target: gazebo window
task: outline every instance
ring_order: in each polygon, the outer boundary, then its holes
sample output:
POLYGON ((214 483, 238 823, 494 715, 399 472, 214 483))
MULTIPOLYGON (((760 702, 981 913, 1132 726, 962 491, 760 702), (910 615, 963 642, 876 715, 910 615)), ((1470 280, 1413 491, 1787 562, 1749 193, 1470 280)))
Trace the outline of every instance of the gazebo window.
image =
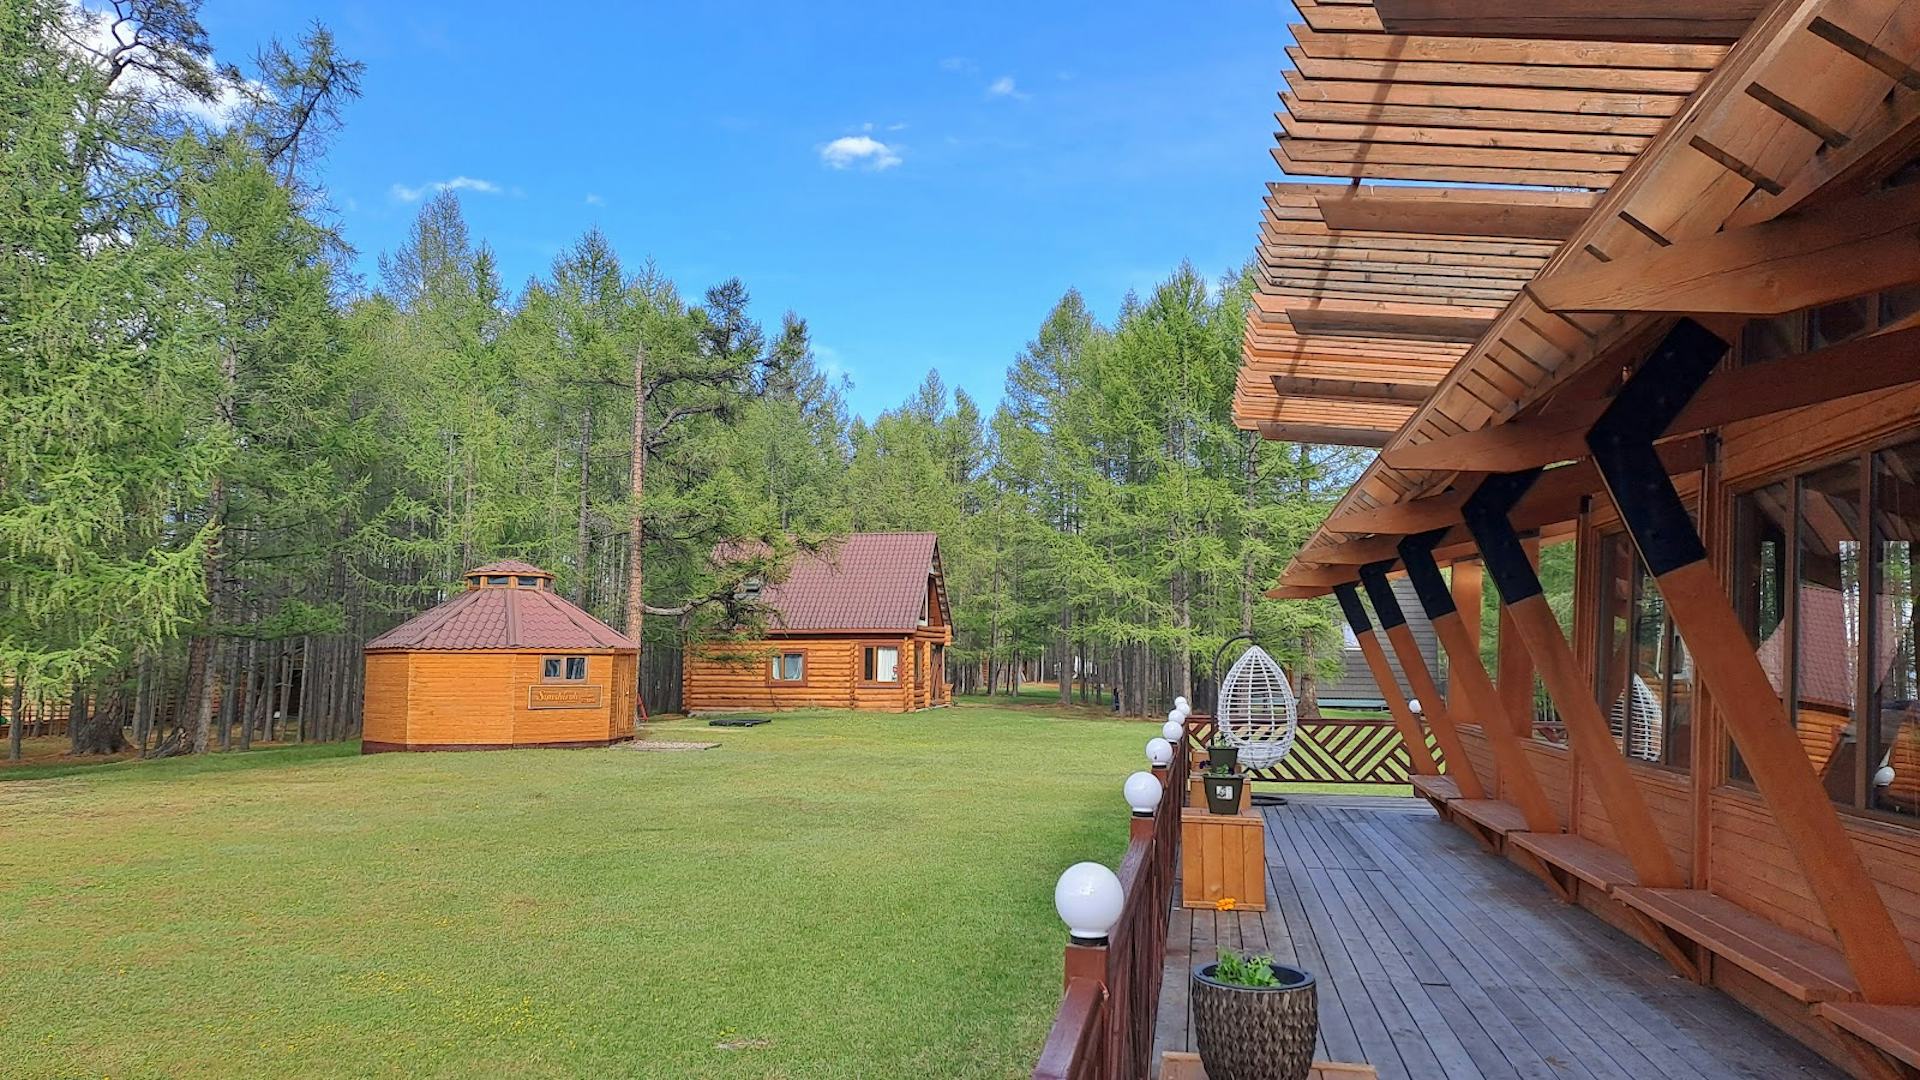
POLYGON ((492 585, 502 586, 510 584, 510 577, 506 575, 491 575, 487 577, 487 584, 492 585))
POLYGON ((537 588, 539 585, 539 578, 532 576, 520 576, 517 578, 519 587, 526 588, 537 588))
POLYGON ((587 662, 585 656, 571 656, 569 657, 547 657, 543 659, 542 679, 552 681, 584 681, 587 677, 587 662))

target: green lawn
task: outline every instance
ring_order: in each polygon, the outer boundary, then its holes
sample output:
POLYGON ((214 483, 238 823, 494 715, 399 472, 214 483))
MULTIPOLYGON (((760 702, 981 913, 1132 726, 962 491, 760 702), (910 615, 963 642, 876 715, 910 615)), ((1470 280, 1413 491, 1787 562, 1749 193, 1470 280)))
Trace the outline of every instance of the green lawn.
POLYGON ((654 738, 719 740, 721 748, 688 754, 601 750, 347 756, 331 746, 100 767, 90 773, 0 784, 0 1056, 6 1077, 661 1076, 1026 1076, 1057 1004, 1063 931, 1050 907, 1057 872, 1082 857, 1117 862, 1128 826, 1119 783, 1142 759, 1153 725, 964 706, 905 718, 828 712, 783 715, 766 727, 731 731, 689 721, 655 725, 654 738))

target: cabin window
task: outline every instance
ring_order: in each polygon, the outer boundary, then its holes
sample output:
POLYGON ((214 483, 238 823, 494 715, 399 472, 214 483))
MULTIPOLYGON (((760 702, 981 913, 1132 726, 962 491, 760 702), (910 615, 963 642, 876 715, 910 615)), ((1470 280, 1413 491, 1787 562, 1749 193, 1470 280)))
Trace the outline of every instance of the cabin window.
POLYGON ((488 585, 500 585, 502 586, 510 584, 510 576, 504 575, 489 575, 486 580, 488 585))
POLYGON ((526 588, 537 588, 539 583, 539 578, 532 576, 521 576, 517 579, 519 587, 526 588))
POLYGON ((1666 613, 1663 599, 1629 538, 1623 532, 1604 536, 1600 555, 1597 696, 1608 717, 1612 734, 1628 758, 1685 768, 1690 762, 1693 672, 1690 655, 1666 613))
POLYGON ((585 656, 572 656, 570 657, 546 657, 543 661, 542 679, 552 681, 584 681, 587 677, 587 661, 585 656))
POLYGON ((863 650, 863 678, 865 682, 895 683, 899 681, 898 673, 899 649, 895 646, 866 646, 863 650))
MULTIPOLYGON (((1736 607, 1756 646, 1757 657, 1783 703, 1800 744, 1832 801, 1847 807, 1909 817, 1920 816, 1920 547, 1920 442, 1842 459, 1841 462, 1737 496, 1735 501, 1736 607)), ((1736 752, 1732 775, 1748 778, 1736 752)))
POLYGON ((772 657, 772 669, 771 676, 774 681, 783 682, 801 682, 805 680, 805 654, 801 652, 788 652, 772 657))

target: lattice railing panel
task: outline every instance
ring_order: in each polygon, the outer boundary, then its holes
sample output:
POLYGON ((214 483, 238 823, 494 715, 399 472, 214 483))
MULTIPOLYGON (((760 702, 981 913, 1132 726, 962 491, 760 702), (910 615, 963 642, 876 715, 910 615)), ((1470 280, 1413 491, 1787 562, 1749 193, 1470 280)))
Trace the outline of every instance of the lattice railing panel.
MULTIPOLYGON (((1260 781, 1329 784, 1407 784, 1412 771, 1407 751, 1396 726, 1389 720, 1301 720, 1293 749, 1287 759, 1271 768, 1248 771, 1249 778, 1260 781)), ((1211 717, 1196 715, 1189 718, 1188 729, 1193 746, 1203 748, 1213 737, 1217 728, 1211 717)), ((1445 763, 1431 732, 1425 738, 1436 762, 1445 763)))

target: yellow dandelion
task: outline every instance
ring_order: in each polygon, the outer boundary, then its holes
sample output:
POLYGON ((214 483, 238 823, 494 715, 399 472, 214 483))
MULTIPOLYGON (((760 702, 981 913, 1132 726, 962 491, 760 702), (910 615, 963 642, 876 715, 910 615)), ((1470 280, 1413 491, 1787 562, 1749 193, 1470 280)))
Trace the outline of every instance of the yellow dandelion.
POLYGON ((1230 911, 1235 910, 1237 903, 1236 899, 1231 897, 1225 897, 1216 901, 1216 911, 1230 911))

